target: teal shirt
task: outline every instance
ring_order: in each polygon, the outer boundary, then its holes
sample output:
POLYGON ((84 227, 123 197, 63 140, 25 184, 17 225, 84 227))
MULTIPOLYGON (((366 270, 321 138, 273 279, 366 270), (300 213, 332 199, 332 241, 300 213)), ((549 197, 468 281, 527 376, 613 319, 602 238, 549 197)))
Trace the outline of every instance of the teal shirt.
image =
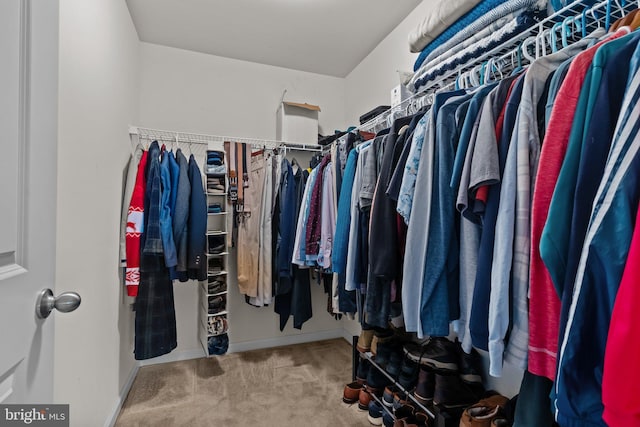
POLYGON ((562 295, 564 287, 570 241, 570 237, 575 193, 584 138, 592 117, 601 80, 604 66, 612 54, 628 42, 633 33, 603 44, 596 52, 593 61, 586 74, 574 117, 566 154, 552 198, 546 223, 540 240, 540 255, 548 270, 557 292, 562 295))

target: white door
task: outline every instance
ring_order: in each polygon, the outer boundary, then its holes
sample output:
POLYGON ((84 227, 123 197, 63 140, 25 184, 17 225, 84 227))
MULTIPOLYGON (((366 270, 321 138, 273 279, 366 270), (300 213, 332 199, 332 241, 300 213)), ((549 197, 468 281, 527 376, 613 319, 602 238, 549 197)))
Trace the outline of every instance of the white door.
POLYGON ((55 255, 56 169, 58 58, 58 0, 1 0, 0 5, 0 350, 0 403, 51 403, 53 399, 53 340, 55 312, 45 320, 36 317, 36 300, 39 292, 45 288, 54 289, 55 255))

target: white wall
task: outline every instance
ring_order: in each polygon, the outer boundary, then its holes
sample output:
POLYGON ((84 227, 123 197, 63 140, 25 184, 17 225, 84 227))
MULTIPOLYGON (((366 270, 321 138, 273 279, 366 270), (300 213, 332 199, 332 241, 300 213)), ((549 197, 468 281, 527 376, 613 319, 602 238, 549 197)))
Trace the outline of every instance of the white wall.
POLYGON ((398 70, 407 71, 413 71, 413 66, 418 54, 410 53, 407 39, 408 35, 427 14, 426 10, 432 2, 428 0, 423 0, 370 54, 346 76, 346 121, 351 124, 358 124, 358 117, 380 105, 390 105, 390 93, 392 88, 399 84, 398 70))
MULTIPOLYGON (((430 0, 424 0, 346 77, 346 119, 348 123, 357 124, 359 116, 379 105, 390 105, 390 90, 399 83, 397 70, 412 71, 417 54, 410 54, 407 39, 408 34, 426 15, 426 11, 430 4, 430 0)), ((512 396, 518 393, 522 377, 523 371, 512 365, 505 364, 502 378, 493 378, 488 376, 488 354, 483 351, 482 355, 485 371, 485 385, 508 396, 512 396)), ((357 323, 352 321, 345 321, 345 330, 351 333, 356 333, 359 329, 357 323)))
POLYGON ((58 178, 56 293, 66 290, 78 291, 82 297, 82 305, 70 316, 56 316, 54 394, 56 402, 70 404, 72 426, 101 426, 117 405, 120 391, 135 365, 132 353, 133 316, 128 306, 121 304, 122 286, 119 282, 118 263, 120 208, 123 169, 131 152, 127 125, 137 120, 138 62, 138 39, 125 2, 109 0, 65 0, 60 3, 58 178))
POLYGON ((283 91, 288 90, 284 99, 296 102, 306 102, 320 106, 319 124, 322 134, 333 133, 334 128, 344 128, 344 79, 220 57, 141 42, 140 121, 142 125, 156 128, 208 134, 269 139, 276 139, 276 113, 283 91))
MULTIPOLYGON (((283 91, 287 90, 286 99, 320 105, 319 124, 323 135, 344 127, 344 79, 225 58, 141 42, 140 59, 139 126, 207 134, 270 139, 275 139, 276 125, 276 113, 283 91)), ((287 339, 304 339, 305 334, 341 335, 341 324, 326 314, 326 299, 320 287, 313 285, 313 318, 299 331, 292 329, 291 322, 282 334, 279 330, 278 317, 271 307, 257 308, 247 305, 237 290, 235 269, 230 269, 229 309, 230 339, 233 349, 240 350, 257 345, 270 346, 287 339)), ((157 360, 169 360, 173 357, 188 356, 201 348, 197 335, 198 322, 197 307, 197 285, 193 282, 174 285, 177 322, 178 346, 174 354, 157 360)), ((303 153, 297 157, 302 162, 303 153)))

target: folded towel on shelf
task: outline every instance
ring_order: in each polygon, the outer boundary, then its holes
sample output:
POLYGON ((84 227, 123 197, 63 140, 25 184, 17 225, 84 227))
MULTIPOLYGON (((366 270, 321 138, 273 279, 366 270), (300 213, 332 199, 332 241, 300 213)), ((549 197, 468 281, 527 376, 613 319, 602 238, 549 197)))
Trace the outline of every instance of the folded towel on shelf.
POLYGON ((524 8, 546 10, 547 0, 484 0, 471 10, 459 19, 424 48, 418 57, 414 66, 414 71, 419 70, 429 54, 455 36, 461 41, 480 31, 502 17, 513 12, 524 8), (466 37, 456 36, 459 33, 464 33, 466 37))
POLYGON ((415 74, 419 77, 413 79, 412 84, 412 90, 419 91, 421 87, 426 85, 430 82, 462 64, 464 64, 493 49, 497 46, 529 28, 537 22, 537 15, 533 12, 526 12, 508 23, 499 30, 474 43, 461 51, 451 56, 447 55, 443 62, 436 63, 431 67, 425 67, 421 68, 422 72, 415 74))
POLYGON ((416 53, 420 51, 458 19, 478 4, 482 0, 433 0, 428 3, 426 16, 408 36, 409 41, 410 51, 416 53))

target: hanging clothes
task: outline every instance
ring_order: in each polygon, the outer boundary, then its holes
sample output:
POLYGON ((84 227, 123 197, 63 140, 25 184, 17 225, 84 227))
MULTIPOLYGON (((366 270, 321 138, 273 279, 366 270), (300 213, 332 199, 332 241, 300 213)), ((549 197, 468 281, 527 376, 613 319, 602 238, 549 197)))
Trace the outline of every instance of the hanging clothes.
POLYGON ((138 167, 144 151, 142 145, 138 142, 135 147, 127 166, 127 171, 124 184, 121 215, 120 238, 120 266, 126 268, 127 261, 126 256, 126 238, 128 223, 128 213, 136 182, 138 167))
POLYGON ((128 207, 126 226, 126 234, 125 238, 126 246, 126 259, 125 282, 128 296, 135 297, 138 295, 138 290, 140 282, 140 265, 141 243, 142 235, 145 226, 144 215, 144 202, 146 190, 146 182, 145 175, 148 156, 148 151, 143 151, 141 155, 137 170, 133 192, 128 207))
POLYGON ((140 269, 141 275, 138 293, 135 303, 135 345, 134 352, 136 360, 143 360, 169 353, 177 346, 176 325, 173 288, 164 259, 160 224, 161 192, 160 149, 155 140, 149 147, 147 170, 147 184, 144 196, 144 232, 141 244, 141 256, 140 269))
POLYGON ((176 152, 176 159, 178 167, 178 180, 177 185, 175 210, 172 217, 173 221, 172 226, 177 255, 176 278, 181 282, 186 282, 188 279, 188 222, 190 215, 191 182, 189 178, 189 165, 186 158, 179 148, 176 152))
POLYGON ((258 297, 259 263, 259 235, 261 212, 262 207, 260 203, 263 191, 265 170, 263 153, 258 153, 250 157, 250 177, 248 181, 248 187, 243 190, 244 204, 243 211, 238 213, 239 218, 238 233, 238 283, 241 293, 249 297, 258 297))
POLYGON ((189 179, 191 184, 191 191, 189 207, 189 214, 187 227, 188 231, 187 265, 189 279, 203 281, 207 279, 206 235, 207 229, 207 204, 202 181, 202 174, 192 153, 189 159, 188 170, 189 179))

